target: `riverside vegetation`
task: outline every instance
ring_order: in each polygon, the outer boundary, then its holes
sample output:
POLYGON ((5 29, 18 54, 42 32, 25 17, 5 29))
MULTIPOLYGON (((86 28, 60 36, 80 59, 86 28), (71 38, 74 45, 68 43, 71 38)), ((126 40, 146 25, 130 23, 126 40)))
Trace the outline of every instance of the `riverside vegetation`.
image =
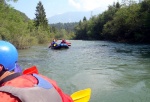
MULTIPOLYGON (((144 0, 138 3, 132 0, 124 0, 120 3, 118 2, 108 6, 108 9, 102 13, 96 16, 91 16, 91 17, 88 21, 85 16, 82 21, 80 21, 77 23, 68 23, 64 24, 60 23, 61 27, 56 24, 48 24, 44 7, 41 1, 38 2, 35 13, 35 17, 33 20, 28 18, 25 14, 21 12, 16 10, 10 5, 9 6, 5 0, 0 0, 0 39, 9 41, 13 43, 18 49, 22 49, 27 48, 35 44, 42 44, 50 42, 53 38, 57 38, 59 39, 63 38, 68 39, 94 40, 108 40, 120 42, 144 43, 150 43, 150 39, 149 41, 150 36, 149 31, 150 33, 150 0, 144 0)), ((8 1, 12 1, 16 2, 19 0, 6 0, 8 1)))
MULTIPOLYGON (((36 44, 40 44, 49 43, 54 37, 61 38, 71 39, 74 35, 74 33, 70 32, 68 32, 64 29, 58 30, 48 24, 48 20, 47 20, 45 11, 41 1, 38 2, 35 13, 35 17, 33 20, 28 18, 25 14, 19 11, 14 9, 10 4, 9 6, 5 0, 0 0, 0 38, 2 40, 10 41, 12 43, 19 49, 29 48, 31 46, 36 44)), ((17 0, 13 0, 11 1, 17 2, 17 0)), ((11 0, 7 0, 9 1, 11 0)))

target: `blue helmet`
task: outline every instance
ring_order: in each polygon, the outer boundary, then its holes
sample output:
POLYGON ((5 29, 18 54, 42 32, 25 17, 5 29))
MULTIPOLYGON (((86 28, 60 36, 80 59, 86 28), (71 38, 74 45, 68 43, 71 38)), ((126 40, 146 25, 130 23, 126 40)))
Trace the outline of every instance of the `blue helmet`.
POLYGON ((6 41, 2 41, 1 39, 0 44, 0 64, 4 66, 5 70, 11 71, 14 70, 15 66, 15 64, 18 60, 18 54, 17 50, 14 45, 13 45, 10 43, 6 41))

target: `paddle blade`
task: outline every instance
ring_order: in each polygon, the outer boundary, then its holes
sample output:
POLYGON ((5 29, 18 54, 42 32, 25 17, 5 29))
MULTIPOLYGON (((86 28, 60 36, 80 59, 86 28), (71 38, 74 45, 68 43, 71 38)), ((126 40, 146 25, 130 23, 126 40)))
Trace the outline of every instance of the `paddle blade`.
POLYGON ((91 89, 89 88, 82 90, 76 92, 71 95, 71 99, 72 98, 74 102, 88 102, 90 99, 91 93, 91 89))
POLYGON ((37 66, 33 66, 29 68, 28 68, 23 71, 23 74, 34 74, 32 73, 38 74, 39 73, 37 68, 35 67, 37 66))

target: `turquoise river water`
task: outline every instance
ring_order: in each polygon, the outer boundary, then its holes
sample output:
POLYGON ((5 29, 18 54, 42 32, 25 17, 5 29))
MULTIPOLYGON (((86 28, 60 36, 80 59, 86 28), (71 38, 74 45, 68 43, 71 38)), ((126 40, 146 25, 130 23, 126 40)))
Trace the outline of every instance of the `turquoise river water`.
POLYGON ((62 89, 65 93, 70 94, 76 91, 87 88, 91 88, 92 92, 90 102, 150 102, 150 45, 143 44, 139 45, 120 43, 116 43, 104 41, 90 41, 74 40, 70 40, 72 45, 68 49, 58 50, 53 50, 48 48, 48 44, 44 45, 40 45, 34 46, 29 49, 25 50, 19 50, 19 62, 23 69, 36 65, 40 73, 56 81, 57 83, 62 89))

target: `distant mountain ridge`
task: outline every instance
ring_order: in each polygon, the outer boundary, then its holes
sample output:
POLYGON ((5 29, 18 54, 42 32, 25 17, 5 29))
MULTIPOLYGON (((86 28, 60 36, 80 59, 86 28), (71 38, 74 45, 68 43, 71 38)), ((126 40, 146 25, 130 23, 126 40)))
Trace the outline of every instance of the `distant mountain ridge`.
POLYGON ((48 18, 49 25, 50 24, 60 23, 64 23, 79 22, 81 20, 83 20, 84 16, 85 18, 86 16, 87 20, 91 18, 92 16, 97 15, 103 12, 99 10, 94 10, 96 11, 93 11, 89 12, 91 11, 87 12, 69 12, 61 14, 56 15, 48 18))

